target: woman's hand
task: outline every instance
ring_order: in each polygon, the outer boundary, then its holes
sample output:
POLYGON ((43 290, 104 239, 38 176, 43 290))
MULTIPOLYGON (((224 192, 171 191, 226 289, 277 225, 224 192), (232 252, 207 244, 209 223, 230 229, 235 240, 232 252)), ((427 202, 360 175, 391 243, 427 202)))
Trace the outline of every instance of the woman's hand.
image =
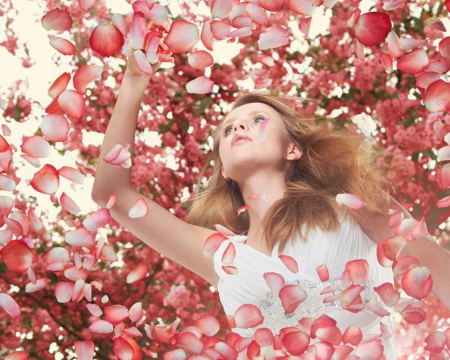
MULTIPOLYGON (((144 77, 150 78, 150 75, 143 73, 139 68, 133 54, 131 54, 127 59, 127 66, 125 71, 125 75, 127 75, 138 78, 146 78, 144 77)), ((152 69, 156 72, 160 65, 160 61, 156 63, 151 65, 152 69)))

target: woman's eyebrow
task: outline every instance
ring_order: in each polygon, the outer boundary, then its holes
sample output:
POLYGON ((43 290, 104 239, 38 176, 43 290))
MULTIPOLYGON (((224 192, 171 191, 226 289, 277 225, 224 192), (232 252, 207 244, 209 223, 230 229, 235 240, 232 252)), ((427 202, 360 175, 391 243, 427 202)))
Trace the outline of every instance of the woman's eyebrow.
MULTIPOLYGON (((247 113, 247 116, 251 116, 255 115, 259 113, 263 113, 267 115, 268 116, 270 115, 266 112, 265 111, 257 110, 258 111, 253 111, 249 113, 247 113)), ((233 122, 235 119, 236 118, 231 118, 229 119, 224 123, 222 127, 225 127, 229 122, 233 122)))

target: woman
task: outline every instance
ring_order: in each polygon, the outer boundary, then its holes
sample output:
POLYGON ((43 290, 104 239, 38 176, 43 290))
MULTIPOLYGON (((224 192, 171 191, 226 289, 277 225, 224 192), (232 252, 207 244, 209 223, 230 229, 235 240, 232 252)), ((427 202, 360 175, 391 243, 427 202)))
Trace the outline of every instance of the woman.
MULTIPOLYGON (((102 207, 113 192, 118 198, 110 214, 128 230, 157 251, 202 277, 219 290, 222 303, 228 315, 233 315, 240 306, 247 303, 257 305, 266 316, 264 325, 276 332, 305 316, 315 317, 326 314, 335 319, 342 333, 350 325, 358 326, 366 334, 380 333, 380 319, 392 330, 392 318, 388 316, 381 318, 369 311, 350 312, 341 309, 339 301, 329 299, 329 307, 322 308, 323 297, 320 293, 324 286, 341 282, 340 277, 348 261, 364 258, 370 266, 369 279, 364 283, 366 300, 374 296, 373 287, 392 280, 392 272, 378 264, 376 256, 376 244, 393 235, 396 230, 388 226, 388 208, 397 206, 406 218, 411 216, 401 205, 387 195, 382 177, 373 164, 373 158, 365 143, 350 135, 318 129, 299 120, 294 111, 280 100, 273 97, 253 94, 241 97, 219 127, 215 135, 213 152, 214 172, 205 191, 200 194, 188 216, 187 222, 183 222, 149 199, 145 199, 150 212, 143 218, 129 218, 128 211, 142 195, 131 187, 131 169, 122 169, 99 161, 92 197, 102 207), (264 276, 268 273, 279 274, 287 284, 299 284, 309 297, 287 317, 271 294, 270 282, 264 276), (206 239, 215 233, 214 224, 221 224, 238 235, 230 237, 222 243, 212 257, 205 257, 202 252, 206 239), (365 199, 367 204, 363 210, 355 210, 337 205, 335 198, 338 193, 350 193, 365 199), (290 256, 295 259, 300 269, 298 273, 288 271, 278 253, 290 256), (321 283, 315 269, 324 264, 328 265, 331 281, 321 283), (235 249, 235 255, 230 257, 230 246, 235 249), (244 213, 241 207, 245 204, 249 206, 244 213)), ((103 142, 100 160, 117 144, 134 143, 135 127, 140 103, 150 77, 140 72, 132 58, 125 72, 120 93, 103 142)), ((449 273, 450 256, 428 235, 407 244, 399 256, 412 255, 417 257, 422 265, 431 268, 434 282, 433 291, 450 309, 450 291, 444 275, 449 273)), ((383 342, 385 355, 389 359, 396 359, 392 338, 383 342)), ((251 336, 255 329, 233 329, 244 336, 251 336)), ((328 294, 339 297, 339 290, 328 294)), ((133 153, 133 145, 128 150, 133 153)))

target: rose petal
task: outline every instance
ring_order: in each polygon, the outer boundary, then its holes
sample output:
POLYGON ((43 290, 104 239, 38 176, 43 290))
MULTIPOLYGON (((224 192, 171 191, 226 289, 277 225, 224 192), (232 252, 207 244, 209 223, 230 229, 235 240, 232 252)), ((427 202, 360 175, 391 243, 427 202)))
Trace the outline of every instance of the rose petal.
POLYGON ((248 304, 244 304, 238 308, 234 315, 236 323, 236 328, 250 328, 255 327, 263 323, 264 319, 259 309, 254 305, 248 304))
POLYGON ((305 301, 308 295, 299 285, 286 285, 279 291, 279 296, 283 307, 286 313, 289 314, 295 311, 296 308, 304 301, 305 301))
POLYGON ((288 0, 287 3, 289 10, 293 12, 301 15, 312 16, 318 8, 318 7, 314 6, 311 1, 303 0, 288 0))
POLYGON ((428 65, 429 65, 429 61, 428 56, 425 50, 421 49, 416 49, 400 57, 397 61, 397 65, 398 69, 408 73, 417 74, 423 72, 428 65))
POLYGON ((355 36, 363 45, 368 46, 375 46, 384 42, 392 28, 392 24, 388 15, 384 13, 373 12, 369 12, 360 16, 355 26, 355 36))
POLYGON ((200 77, 190 81, 186 84, 186 89, 188 93, 195 94, 206 94, 211 92, 213 88, 214 85, 214 81, 204 76, 200 76, 200 77))
POLYGON ((137 200, 137 201, 133 207, 129 210, 128 215, 130 218, 136 218, 145 217, 148 213, 148 207, 147 203, 143 197, 142 197, 137 200))
POLYGON ((72 26, 72 19, 67 11, 58 9, 60 8, 55 8, 44 15, 41 20, 41 23, 44 28, 49 31, 50 30, 62 31, 69 30, 72 26))
POLYGON ((286 45, 289 43, 288 34, 288 30, 280 26, 273 26, 264 33, 260 37, 257 43, 260 50, 265 50, 274 48, 286 45))
POLYGON ((71 76, 69 73, 66 72, 61 75, 53 82, 48 91, 48 95, 52 98, 54 99, 63 91, 64 91, 67 86, 70 80, 71 76))
POLYGON ((127 276, 127 283, 133 283, 141 280, 147 276, 148 272, 148 268, 147 264, 141 263, 136 266, 127 276))
POLYGON ((352 194, 342 193, 337 195, 336 196, 336 202, 340 205, 345 205, 352 209, 356 210, 360 210, 366 206, 365 200, 360 197, 352 194))
POLYGON ((188 22, 184 20, 175 20, 172 24, 168 34, 166 37, 164 42, 172 53, 183 53, 189 51, 199 40, 199 31, 196 25, 192 23, 188 22))
POLYGON ((82 66, 78 69, 74 75, 73 79, 73 83, 76 90, 81 94, 86 94, 86 86, 93 81, 99 79, 103 71, 102 67, 95 65, 85 65, 87 66, 82 66))
POLYGON ((74 55, 76 52, 76 48, 74 44, 67 40, 62 38, 57 37, 50 39, 50 45, 62 54, 65 55, 74 55))
POLYGON ((21 311, 19 306, 15 300, 9 295, 5 293, 0 293, 0 306, 10 315, 17 318, 21 315, 21 311))
POLYGON ((62 110, 66 112, 68 115, 73 117, 77 119, 81 117, 84 113, 85 109, 85 101, 83 97, 76 91, 72 90, 65 90, 59 95, 58 99, 58 103, 62 110))
POLYGON ((298 265, 296 261, 293 257, 285 255, 278 255, 279 258, 283 263, 291 272, 296 273, 299 271, 298 265))
POLYGON ((432 288, 433 282, 430 271, 427 267, 416 267, 411 269, 404 274, 402 278, 402 287, 406 294, 419 300, 424 298, 428 295, 432 288))
POLYGON ((70 129, 70 125, 66 117, 60 114, 48 114, 42 119, 41 128, 42 133, 49 139, 55 142, 62 141, 66 141, 68 133, 70 129))
POLYGON ((112 56, 122 49, 125 41, 123 36, 119 29, 117 29, 114 25, 110 24, 103 24, 96 27, 90 36, 89 41, 90 46, 92 50, 103 56, 107 57, 112 56))

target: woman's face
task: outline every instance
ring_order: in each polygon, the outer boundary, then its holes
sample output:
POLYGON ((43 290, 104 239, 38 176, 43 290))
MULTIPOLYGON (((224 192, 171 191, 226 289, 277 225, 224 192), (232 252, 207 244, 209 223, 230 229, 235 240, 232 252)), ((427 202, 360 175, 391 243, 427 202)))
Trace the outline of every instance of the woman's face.
POLYGON ((279 171, 285 171, 288 160, 288 152, 289 142, 287 138, 285 126, 281 116, 275 109, 263 103, 250 103, 241 106, 233 110, 227 115, 221 128, 219 151, 220 158, 223 166, 224 176, 239 182, 243 177, 251 175, 252 172, 266 168, 279 171))

